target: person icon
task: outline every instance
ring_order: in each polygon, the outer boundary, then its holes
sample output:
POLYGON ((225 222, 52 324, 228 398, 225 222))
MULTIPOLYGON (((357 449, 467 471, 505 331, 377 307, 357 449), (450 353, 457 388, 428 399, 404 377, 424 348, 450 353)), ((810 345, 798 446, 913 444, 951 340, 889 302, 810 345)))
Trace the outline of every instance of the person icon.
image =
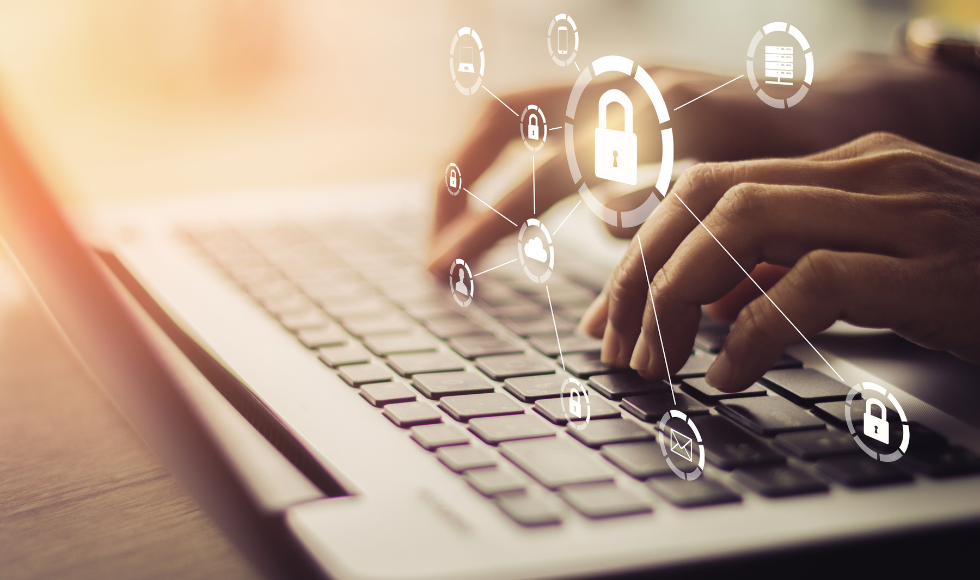
POLYGON ((464 282, 463 269, 459 267, 459 279, 455 285, 455 290, 460 293, 464 296, 470 296, 466 285, 464 282))

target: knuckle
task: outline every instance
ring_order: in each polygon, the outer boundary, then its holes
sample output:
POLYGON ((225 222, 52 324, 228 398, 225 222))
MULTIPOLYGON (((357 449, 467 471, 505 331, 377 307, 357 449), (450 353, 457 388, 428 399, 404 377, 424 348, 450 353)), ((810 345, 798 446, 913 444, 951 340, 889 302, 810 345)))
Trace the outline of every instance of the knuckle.
POLYGON ((767 212, 769 205, 769 195, 766 187, 760 184, 742 183, 728 189, 715 209, 723 219, 730 223, 752 221, 767 212))
POLYGON ((693 166, 686 170, 678 180, 678 184, 683 184, 685 190, 695 191, 709 189, 713 187, 717 184, 729 181, 734 173, 734 164, 730 163, 701 163, 693 166))
POLYGON ((822 249, 810 252, 804 255, 797 264, 800 274, 796 279, 797 287, 790 290, 801 294, 813 296, 816 300, 835 300, 839 298, 841 291, 845 289, 845 282, 849 275, 846 267, 838 253, 822 249))

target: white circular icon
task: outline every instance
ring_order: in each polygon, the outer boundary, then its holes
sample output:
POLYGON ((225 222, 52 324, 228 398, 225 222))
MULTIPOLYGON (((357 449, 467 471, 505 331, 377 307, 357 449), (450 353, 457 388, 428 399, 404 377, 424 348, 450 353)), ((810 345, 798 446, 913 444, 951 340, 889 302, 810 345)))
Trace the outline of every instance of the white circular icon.
POLYGON ((550 22, 548 33, 548 44, 549 52, 554 62, 560 66, 568 66, 572 64, 579 48, 579 36, 577 28, 571 16, 564 14, 559 14, 550 22))
MULTIPOLYGON (((661 201, 653 190, 641 205, 631 210, 618 211, 605 206, 590 190, 579 167, 574 146, 573 124, 577 106, 586 87, 593 79, 604 73, 617 72, 634 78, 647 95, 654 107, 661 127, 669 121, 669 113, 661 93, 653 80, 643 68, 635 65, 632 60, 619 56, 605 56, 594 61, 581 73, 572 90, 567 108, 569 121, 564 125, 566 154, 572 178, 583 200, 592 211, 609 225, 626 228, 638 226, 646 220, 661 201)), ((630 113, 628 126, 625 131, 615 131, 601 126, 596 129, 596 176, 602 178, 636 185, 637 150, 636 146, 638 134, 633 133, 632 118, 630 113)), ((655 187, 662 197, 666 195, 670 182, 673 163, 673 141, 671 128, 661 128, 662 156, 660 171, 655 187)), ((633 106, 626 95, 617 89, 606 92, 600 100, 600 112, 601 122, 605 119, 604 111, 609 102, 619 102, 631 113, 633 106)))
POLYGON ((687 417, 685 413, 672 409, 664 414, 659 425, 659 434, 658 438, 661 449, 671 470, 682 480, 692 481, 696 479, 703 473, 704 465, 704 450, 700 433, 691 419, 687 417), (690 463, 695 463, 693 457, 695 453, 694 444, 695 440, 697 444, 697 466, 693 472, 685 472, 677 467, 672 460, 669 453, 675 454, 690 463), (685 434, 667 427, 667 422, 672 419, 678 419, 685 422, 690 428, 694 437, 693 439, 685 434))
MULTIPOLYGON (((807 93, 813 81, 814 67, 813 56, 806 38, 797 28, 784 22, 773 22, 765 26, 754 35, 748 48, 747 75, 752 89, 763 102, 774 108, 789 108, 800 102, 807 93), (799 89, 789 98, 774 98, 767 94, 756 78, 754 59, 759 45, 765 36, 777 32, 788 33, 798 44, 805 62, 805 75, 799 89)), ((764 45, 764 57, 765 79, 763 84, 788 86, 794 86, 794 78, 796 46, 774 45, 764 45)))
POLYGON ((474 279, 469 267, 463 259, 456 259, 450 268, 449 283, 450 289, 454 299, 462 307, 466 307, 472 302, 475 290, 474 279))
POLYGON ((548 132, 547 124, 543 110, 539 109, 536 105, 528 105, 521 114, 520 121, 520 132, 525 145, 533 152, 540 150, 544 145, 548 132))
POLYGON ((450 52, 450 67, 451 75, 457 89, 464 95, 474 94, 481 86, 485 70, 485 58, 481 40, 476 31, 468 27, 463 27, 455 35, 452 42, 450 52))
POLYGON ((903 457, 908 448, 910 437, 910 428, 903 409, 895 397, 884 388, 876 384, 867 382, 857 384, 849 391, 845 405, 845 419, 850 433, 859 447, 872 458, 887 463, 895 461, 903 457), (870 391, 876 392, 891 403, 901 420, 902 428, 902 440, 894 451, 886 454, 877 452, 870 448, 863 440, 862 435, 887 446, 895 443, 890 441, 890 433, 888 417, 888 409, 880 398, 864 396, 870 391), (851 407, 854 400, 860 393, 865 402, 865 410, 862 418, 862 432, 858 433, 852 420, 851 407))
POLYGON ((591 417, 591 409, 588 391, 579 380, 573 377, 570 377, 563 382, 560 393, 560 401, 563 413, 568 425, 573 427, 577 430, 585 429, 588 425, 591 417))
POLYGON ((518 250, 519 258, 525 272, 532 281, 539 283, 543 283, 549 279, 554 267, 554 250, 551 236, 547 229, 538 219, 530 218, 522 225, 518 238, 518 250))
POLYGON ((446 170, 445 179, 447 189, 451 196, 455 196, 462 190, 462 178, 460 168, 454 163, 450 163, 446 170))

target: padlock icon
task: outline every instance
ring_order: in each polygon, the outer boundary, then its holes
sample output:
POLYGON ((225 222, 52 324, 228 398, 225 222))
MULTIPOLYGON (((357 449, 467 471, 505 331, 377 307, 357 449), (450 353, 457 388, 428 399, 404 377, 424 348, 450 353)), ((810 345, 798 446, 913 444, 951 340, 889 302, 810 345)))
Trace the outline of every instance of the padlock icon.
POLYGON ((453 169, 451 169, 450 177, 449 181, 450 187, 455 188, 457 184, 457 180, 456 171, 454 167, 453 169))
POLYGON ((881 401, 875 398, 866 399, 866 409, 863 420, 864 426, 864 434, 884 444, 888 444, 889 440, 889 431, 887 419, 887 409, 881 401), (876 416, 872 413, 872 407, 877 406, 881 412, 880 418, 876 416))
POLYGON ((633 132, 633 111, 632 104, 626 94, 616 88, 605 92, 599 99, 599 125, 595 130, 595 172, 597 177, 631 185, 637 185, 637 136, 633 132), (607 108, 611 102, 620 103, 624 108, 624 131, 607 129, 607 108))
POLYGON ((576 387, 572 386, 569 393, 569 413, 580 419, 582 415, 581 402, 581 395, 576 387))
POLYGON ((532 114, 529 119, 528 128, 528 138, 534 140, 539 139, 539 128, 538 123, 537 116, 532 114))

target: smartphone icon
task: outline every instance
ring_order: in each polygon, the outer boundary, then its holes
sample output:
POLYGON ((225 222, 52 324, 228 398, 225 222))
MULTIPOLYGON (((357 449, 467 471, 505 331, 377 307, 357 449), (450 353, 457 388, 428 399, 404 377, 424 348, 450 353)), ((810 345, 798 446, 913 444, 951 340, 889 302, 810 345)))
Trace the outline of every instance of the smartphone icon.
POLYGON ((567 26, 559 26, 558 31, 558 54, 562 55, 567 54, 567 26))

